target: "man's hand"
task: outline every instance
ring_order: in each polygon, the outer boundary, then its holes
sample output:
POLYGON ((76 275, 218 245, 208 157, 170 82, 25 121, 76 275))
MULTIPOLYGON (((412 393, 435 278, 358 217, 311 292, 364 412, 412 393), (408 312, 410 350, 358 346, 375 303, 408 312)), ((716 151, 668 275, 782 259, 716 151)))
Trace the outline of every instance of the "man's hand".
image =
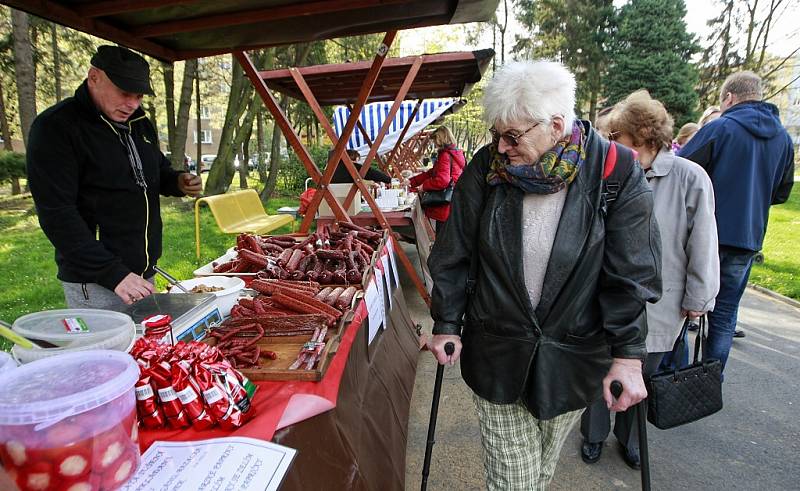
POLYGON ((140 276, 130 272, 115 288, 114 291, 122 300, 127 306, 150 295, 154 292, 154 285, 140 276))
POLYGON ((642 364, 641 360, 635 359, 628 359, 614 358, 613 362, 608 374, 603 380, 603 392, 605 401, 609 410, 619 412, 624 411, 647 397, 647 392, 642 375, 642 364), (619 399, 614 399, 610 391, 610 385, 613 380, 619 381, 623 387, 623 391, 619 399))
POLYGON ((188 173, 182 173, 178 175, 178 187, 181 192, 188 196, 197 197, 202 191, 202 181, 199 175, 188 173))
POLYGON ((428 343, 429 350, 430 350, 437 360, 439 364, 447 364, 451 366, 459 359, 462 347, 460 336, 454 335, 434 335, 428 343), (451 342, 455 345, 455 349, 452 355, 447 355, 444 350, 444 345, 449 342, 451 342))

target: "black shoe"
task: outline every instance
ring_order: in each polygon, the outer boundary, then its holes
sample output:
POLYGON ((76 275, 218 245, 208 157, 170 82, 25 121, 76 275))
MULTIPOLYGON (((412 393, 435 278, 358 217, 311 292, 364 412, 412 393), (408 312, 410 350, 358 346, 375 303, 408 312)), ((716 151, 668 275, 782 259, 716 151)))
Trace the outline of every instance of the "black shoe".
POLYGON ((742 330, 738 329, 734 331, 733 337, 736 338, 745 338, 745 332, 742 330))
POLYGON ((581 456, 583 461, 588 464, 593 464, 597 462, 601 456, 602 452, 603 442, 595 443, 584 441, 581 450, 581 456))
POLYGON ((620 451, 626 464, 631 468, 635 470, 641 470, 641 465, 640 458, 638 449, 634 449, 626 448, 624 445, 620 444, 620 451))

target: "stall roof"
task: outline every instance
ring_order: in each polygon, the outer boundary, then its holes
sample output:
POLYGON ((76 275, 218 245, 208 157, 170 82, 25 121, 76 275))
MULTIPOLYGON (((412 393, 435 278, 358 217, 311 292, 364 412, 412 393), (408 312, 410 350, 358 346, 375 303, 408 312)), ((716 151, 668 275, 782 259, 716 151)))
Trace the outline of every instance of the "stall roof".
POLYGON ((0 0, 3 4, 131 48, 163 60, 174 61, 270 46, 428 26, 490 20, 499 0, 158 0, 0 0))
MULTIPOLYGON (((459 97, 467 93, 473 84, 479 81, 494 55, 494 51, 489 49, 474 51, 454 52, 424 55, 419 71, 406 97, 408 99, 459 97)), ((372 63, 365 61, 352 63, 321 65, 297 68, 321 105, 332 105, 352 103, 356 100, 363 81, 372 63)), ((398 58, 387 58, 367 102, 392 101, 417 56, 398 58)), ((301 100, 305 100, 289 69, 279 69, 259 73, 269 88, 301 100)))

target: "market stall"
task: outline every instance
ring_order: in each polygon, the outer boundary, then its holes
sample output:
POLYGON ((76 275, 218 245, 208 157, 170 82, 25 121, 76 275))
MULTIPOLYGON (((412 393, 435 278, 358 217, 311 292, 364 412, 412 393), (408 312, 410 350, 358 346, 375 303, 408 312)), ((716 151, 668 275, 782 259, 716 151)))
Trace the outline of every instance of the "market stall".
MULTIPOLYGON (((479 81, 494 54, 492 50, 433 54, 400 58, 387 58, 388 49, 394 38, 393 33, 388 33, 373 63, 365 62, 314 66, 258 72, 245 54, 239 56, 240 62, 286 137, 297 153, 310 176, 316 183, 317 189, 306 211, 300 230, 307 233, 316 217, 316 213, 323 199, 327 201, 336 220, 351 220, 360 214, 346 212, 359 192, 369 206, 370 212, 360 215, 362 223, 373 216, 376 224, 394 234, 393 227, 365 184, 363 179, 369 169, 369 165, 376 157, 404 100, 409 99, 417 101, 398 135, 389 162, 384 163, 388 169, 407 133, 412 126, 420 109, 427 98, 460 97, 467 93, 473 84, 479 81), (320 171, 278 105, 269 89, 303 100, 309 105, 328 136, 335 146, 328 159, 324 173, 320 171), (391 100, 392 104, 370 146, 360 172, 344 150, 360 121, 360 115, 368 102, 381 102, 391 100), (341 204, 330 191, 330 182, 338 165, 344 165, 352 176, 353 184, 341 204), (322 109, 322 105, 349 104, 349 115, 343 127, 337 132, 322 109)), ((412 279, 419 293, 426 302, 430 302, 427 288, 402 250, 397 250, 400 260, 412 279)), ((413 231, 412 214, 403 214, 392 218, 403 220, 413 231)), ((359 132, 367 138, 367 132, 361 124, 359 132)))
MULTIPOLYGON (((255 381, 249 419, 236 429, 141 430, 130 426, 127 413, 120 420, 119 431, 102 435, 98 464, 102 467, 103 489, 112 489, 133 476, 133 457, 112 438, 138 438, 142 452, 156 441, 174 442, 237 435, 281 443, 298 450, 283 484, 286 489, 330 489, 403 488, 406 425, 416 362, 417 339, 396 278, 397 259, 410 269, 410 264, 390 232, 373 252, 369 266, 361 272, 364 296, 351 305, 349 318, 343 317, 335 338, 316 342, 330 348, 325 353, 327 368, 318 381, 298 380, 255 381)), ((486 20, 493 14, 497 0, 358 0, 308 1, 268 0, 227 2, 172 0, 108 0, 87 2, 78 0, 1 0, 3 4, 109 40, 166 61, 172 61, 233 52, 290 143, 322 190, 314 207, 324 198, 340 221, 353 223, 337 200, 325 188, 336 165, 329 165, 324 174, 316 167, 243 50, 343 36, 388 31, 351 102, 354 114, 361 110, 374 86, 397 29, 486 20)), ((100 489, 101 474, 87 471, 89 454, 72 454, 58 462, 56 471, 66 473, 78 489, 100 489)), ((172 481, 173 488, 217 468, 188 471, 194 452, 175 470, 179 482, 172 481)), ((49 486, 53 467, 26 468, 23 482, 49 486)), ((332 160, 338 162, 344 150, 344 142, 355 129, 357 118, 350 117, 333 152, 332 160)), ((33 456, 15 444, 9 447, 13 462, 25 466, 33 456)), ((211 323, 213 313, 188 326, 199 338, 198 322, 211 323)), ((391 227, 372 202, 382 228, 391 231, 391 227)), ((417 72, 423 61, 419 56, 411 63, 417 72)), ((90 371, 93 378, 108 373, 106 369, 90 371)), ((85 368, 81 367, 85 376, 74 375, 75 382, 89 378, 85 368)), ((295 70, 291 78, 302 84, 303 77, 295 70)), ((355 178, 352 162, 345 160, 346 167, 355 178)), ((29 427, 38 439, 39 424, 29 427)), ((155 472, 149 466, 136 474, 155 472)))

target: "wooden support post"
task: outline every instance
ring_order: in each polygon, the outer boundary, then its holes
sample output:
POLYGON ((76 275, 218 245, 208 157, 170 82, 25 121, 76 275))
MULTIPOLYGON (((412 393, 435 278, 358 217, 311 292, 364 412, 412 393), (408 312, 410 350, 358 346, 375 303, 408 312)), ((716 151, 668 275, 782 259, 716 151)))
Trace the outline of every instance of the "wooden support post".
POLYGON ((387 165, 394 167, 394 163, 397 159, 397 154, 398 150, 402 144, 403 140, 411 125, 411 123, 416 116, 424 100, 420 98, 417 102, 417 104, 414 108, 408 122, 404 127, 400 134, 396 143, 387 160, 387 165))
MULTIPOLYGON (((347 141, 356 125, 360 111, 365 104, 379 75, 391 45, 396 37, 396 31, 389 31, 385 35, 362 85, 354 105, 354 112, 350 115, 341 135, 329 157, 328 164, 320 181, 320 186, 327 186, 331 179, 336 167, 344 152, 347 141)), ((315 214, 322 198, 316 192, 308 208, 300 229, 300 233, 308 233, 315 214)))
MULTIPOLYGON (((371 162, 372 158, 377 154, 378 149, 387 133, 396 114, 412 85, 424 60, 423 57, 417 57, 408 72, 396 96, 388 114, 377 135, 374 143, 371 147, 365 159, 365 162, 371 162)), ((355 196, 355 187, 352 187, 344 202, 344 208, 349 207, 355 196)), ((361 176, 365 176, 369 168, 368 166, 363 166, 360 172, 361 176)), ((416 113, 416 106, 411 116, 412 120, 416 113)), ((360 114, 356 114, 357 120, 360 114)), ((351 117, 354 115, 351 111, 351 117)))
MULTIPOLYGON (((233 53, 240 64, 267 108, 273 116, 274 120, 300 159, 309 175, 316 182, 320 181, 322 174, 280 107, 260 77, 248 55, 241 50, 233 53)), ((320 188, 314 196, 320 199, 325 198, 338 220, 350 221, 349 217, 342 206, 326 188, 320 188)), ((310 212, 312 219, 317 208, 310 212)))
MULTIPOLYGON (((300 72, 293 68, 290 73, 307 102, 332 142, 340 143, 346 141, 344 132, 338 139, 333 128, 313 93, 300 72)), ((343 153, 341 160, 353 179, 355 187, 360 190, 382 228, 387 230, 394 236, 393 230, 364 183, 363 178, 348 155, 343 153)), ((402 249, 398 248, 398 255, 423 299, 430 305, 430 298, 424 285, 410 261, 402 249)), ((327 185, 326 176, 322 178, 323 185, 327 185)), ((337 166, 338 162, 328 165, 337 166)))

